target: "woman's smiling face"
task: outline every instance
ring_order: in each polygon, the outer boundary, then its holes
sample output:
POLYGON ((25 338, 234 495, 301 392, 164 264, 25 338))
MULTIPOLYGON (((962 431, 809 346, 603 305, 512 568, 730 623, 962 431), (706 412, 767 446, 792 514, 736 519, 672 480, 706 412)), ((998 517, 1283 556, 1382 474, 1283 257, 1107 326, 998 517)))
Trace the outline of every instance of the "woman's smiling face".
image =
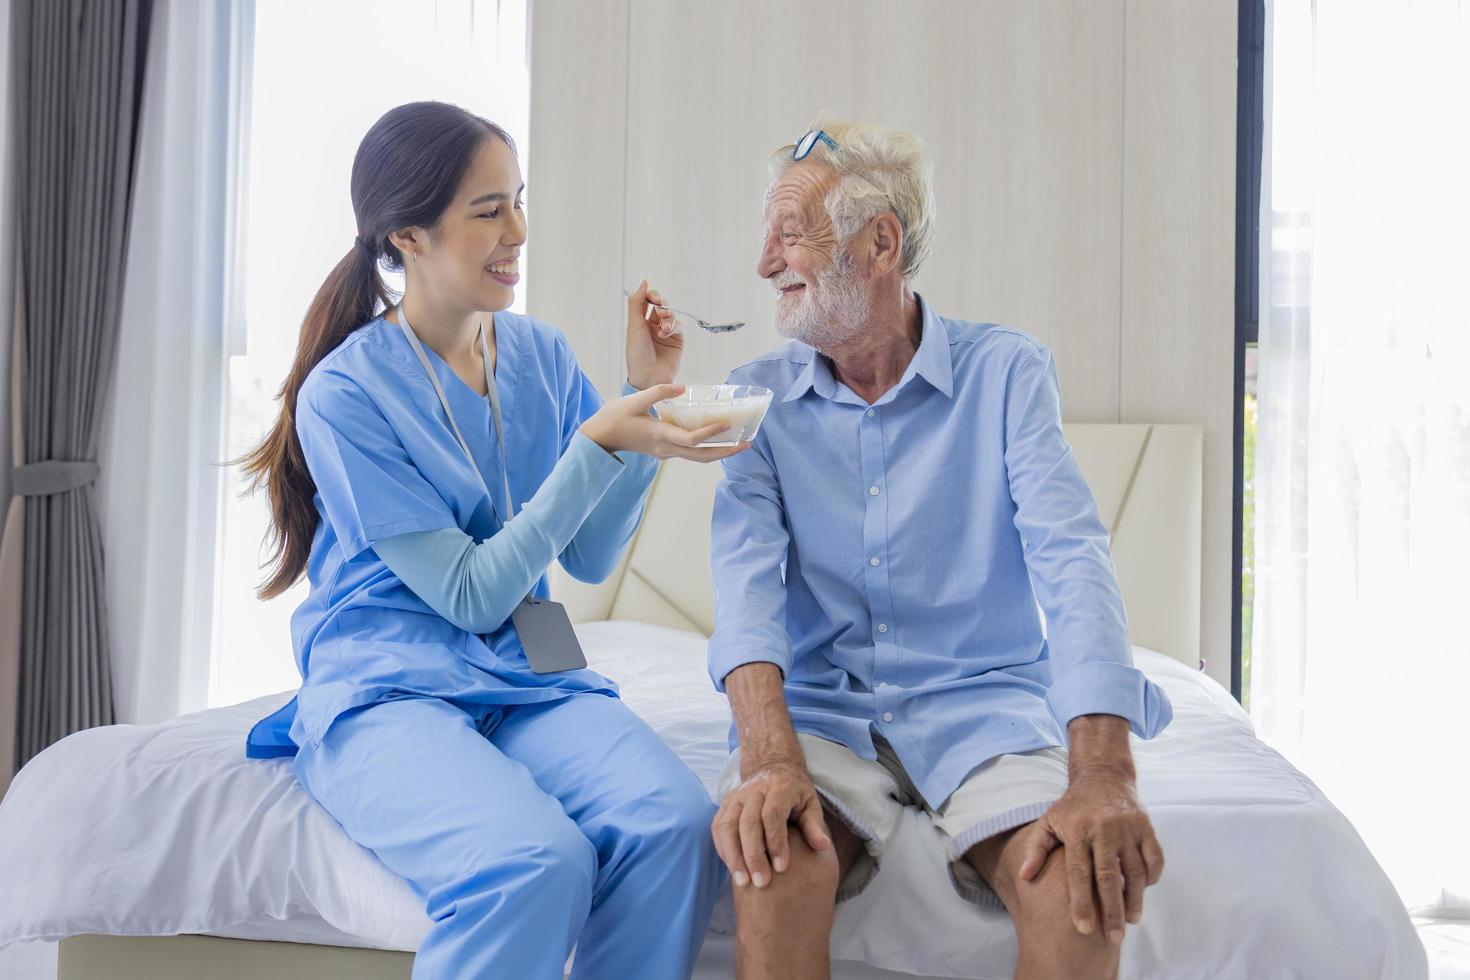
POLYGON ((494 312, 508 308, 514 300, 514 288, 519 280, 519 254, 528 234, 523 202, 524 184, 517 158, 506 143, 490 134, 479 146, 449 207, 429 234, 429 248, 410 260, 432 294, 447 298, 466 309, 494 312))

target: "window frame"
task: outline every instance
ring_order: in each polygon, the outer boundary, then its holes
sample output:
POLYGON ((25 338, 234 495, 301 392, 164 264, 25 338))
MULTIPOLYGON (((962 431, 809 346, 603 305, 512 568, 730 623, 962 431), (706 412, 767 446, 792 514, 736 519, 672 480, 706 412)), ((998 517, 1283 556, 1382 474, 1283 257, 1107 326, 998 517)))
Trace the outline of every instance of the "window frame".
POLYGON ((1244 418, 1247 349, 1258 341, 1260 290, 1260 207, 1262 176, 1264 121, 1265 0, 1239 0, 1238 11, 1234 337, 1232 615, 1231 692, 1238 702, 1243 700, 1243 596, 1244 418))

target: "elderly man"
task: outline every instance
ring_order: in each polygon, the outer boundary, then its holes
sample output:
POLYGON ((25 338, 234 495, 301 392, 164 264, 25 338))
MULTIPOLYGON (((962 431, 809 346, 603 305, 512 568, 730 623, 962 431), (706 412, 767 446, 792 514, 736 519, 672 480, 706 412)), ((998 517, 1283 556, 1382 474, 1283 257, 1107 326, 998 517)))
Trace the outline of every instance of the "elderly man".
POLYGON ((733 706, 736 749, 721 782, 722 805, 711 830, 736 885, 738 972, 742 978, 826 977, 833 904, 860 892, 877 873, 904 806, 925 808, 948 840, 952 884, 970 901, 1008 909, 1020 938, 1017 978, 1114 977, 1125 924, 1141 920, 1144 889, 1159 879, 1164 857, 1137 796, 1128 732, 1152 738, 1172 717, 1167 697, 1132 666, 1122 603, 1096 505, 1062 434, 1056 375, 1049 350, 1016 329, 944 318, 910 287, 930 244, 932 201, 927 158, 909 134, 824 119, 798 143, 775 154, 758 272, 777 290, 777 329, 793 342, 734 371, 730 381, 772 388, 774 401, 753 450, 727 459, 712 523, 717 621, 709 652, 712 677, 733 706))

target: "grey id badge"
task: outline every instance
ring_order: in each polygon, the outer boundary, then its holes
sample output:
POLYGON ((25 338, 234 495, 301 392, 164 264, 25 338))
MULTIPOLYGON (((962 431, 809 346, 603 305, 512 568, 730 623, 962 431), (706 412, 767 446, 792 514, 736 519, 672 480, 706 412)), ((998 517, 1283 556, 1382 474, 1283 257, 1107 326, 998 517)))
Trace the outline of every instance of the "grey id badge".
POLYGON ((587 662, 563 605, 557 602, 529 596, 519 602, 512 613, 512 621, 526 655, 530 668, 534 673, 543 674, 585 668, 587 662))

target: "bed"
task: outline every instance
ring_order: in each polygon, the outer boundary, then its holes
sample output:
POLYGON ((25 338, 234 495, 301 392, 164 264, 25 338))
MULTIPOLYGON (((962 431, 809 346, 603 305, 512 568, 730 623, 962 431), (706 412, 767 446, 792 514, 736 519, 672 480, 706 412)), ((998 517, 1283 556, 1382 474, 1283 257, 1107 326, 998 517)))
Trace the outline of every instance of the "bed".
MULTIPOLYGON (((49 748, 22 770, 0 808, 0 944, 29 939, 60 940, 59 980, 308 977, 406 978, 427 921, 406 886, 358 846, 298 787, 285 761, 245 761, 240 748, 248 725, 290 696, 284 694, 145 727, 118 726, 79 733, 49 748)), ((1111 532, 1139 666, 1168 691, 1177 715, 1162 737, 1136 746, 1140 792, 1170 860, 1164 880, 1148 893, 1146 918, 1124 941, 1122 976, 1137 978, 1419 978, 1426 975, 1424 953, 1398 897, 1352 828, 1307 779, 1254 737, 1248 719, 1226 692, 1199 671, 1201 432, 1192 426, 1068 426, 1068 434, 1111 532)), ((592 665, 620 682, 625 698, 711 788, 724 758, 728 710, 705 677, 704 644, 712 619, 706 528, 716 469, 671 463, 661 470, 643 527, 613 578, 596 588, 558 580, 553 590, 570 606, 592 665)), ((1017 950, 1007 917, 964 904, 943 883, 943 845, 925 815, 909 813, 877 882, 840 910, 833 937, 834 976, 848 980, 910 977, 1009 978, 1017 950)), ((696 976, 731 975, 729 898, 719 905, 696 976)))

